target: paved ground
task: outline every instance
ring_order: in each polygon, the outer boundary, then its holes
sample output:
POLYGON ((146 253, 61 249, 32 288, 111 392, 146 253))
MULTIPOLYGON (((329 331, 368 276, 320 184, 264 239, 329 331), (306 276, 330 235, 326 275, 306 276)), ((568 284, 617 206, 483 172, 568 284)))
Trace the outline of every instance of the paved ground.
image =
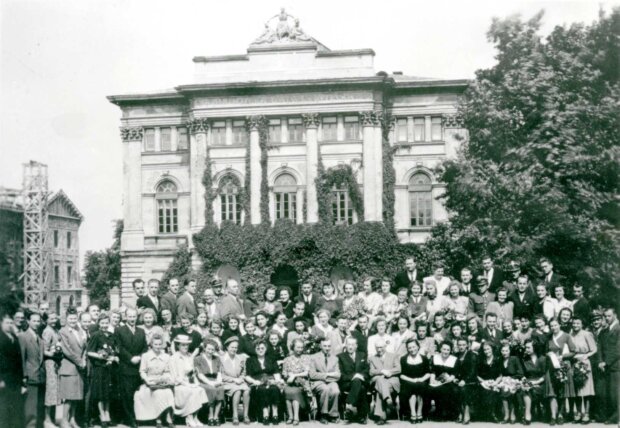
MULTIPOLYGON (((419 427, 456 428, 464 428, 463 424, 459 424, 452 422, 423 422, 419 427)), ((398 421, 389 421, 385 427, 396 428, 411 428, 416 425, 412 425, 408 422, 398 421)), ((475 422, 468 425, 469 428, 498 428, 501 424, 475 422)), ((298 427, 310 428, 327 427, 316 421, 312 422, 302 421, 298 427)), ((259 423, 253 423, 249 425, 240 424, 238 428, 248 427, 255 428, 264 427, 259 423)), ((549 424, 537 423, 532 423, 529 427, 536 428, 548 428, 549 424)), ((565 423, 561 428, 583 427, 584 425, 579 424, 565 423)), ((590 423, 587 427, 615 427, 612 425, 607 425, 594 423, 590 423)), ((232 423, 228 422, 220 427, 224 428, 233 428, 232 423)), ((517 424, 515 425, 507 425, 507 427, 523 428, 523 425, 517 424)), ((326 426, 346 426, 342 421, 338 424, 331 424, 326 426)), ((375 422, 369 421, 366 427, 371 427, 376 426, 375 422)), ((363 425, 355 424, 351 424, 350 427, 363 427, 363 425)), ((280 423, 277 427, 283 427, 288 426, 284 423, 280 423)), ((185 426, 178 424, 175 428, 185 428, 185 426)), ((116 428, 127 428, 123 425, 117 425, 116 428)), ((140 425, 140 428, 155 428, 152 427, 140 425)))

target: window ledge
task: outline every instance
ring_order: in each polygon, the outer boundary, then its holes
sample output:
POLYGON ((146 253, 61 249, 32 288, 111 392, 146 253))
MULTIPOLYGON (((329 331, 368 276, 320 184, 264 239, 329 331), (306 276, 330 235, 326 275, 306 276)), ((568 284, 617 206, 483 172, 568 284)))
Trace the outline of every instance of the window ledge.
POLYGON ((185 150, 169 151, 143 151, 142 154, 144 156, 165 155, 178 154, 188 153, 190 149, 183 149, 185 150))
POLYGON ((248 147, 248 144, 233 144, 229 145, 208 145, 209 149, 219 149, 238 148, 244 148, 248 147))
POLYGON ((338 144, 357 143, 363 143, 363 140, 361 139, 355 139, 353 140, 331 140, 319 141, 319 144, 323 145, 326 144, 338 144))
POLYGON ((267 147, 270 148, 282 147, 291 146, 305 146, 307 142, 300 142, 296 141, 298 142, 272 142, 268 143, 267 147))
POLYGON ((427 141, 405 142, 396 142, 393 144, 397 147, 409 147, 425 145, 441 145, 445 144, 445 141, 441 140, 436 140, 438 141, 427 141))
POLYGON ((397 232, 405 232, 409 233, 414 232, 430 232, 433 226, 426 226, 422 227, 414 227, 406 228, 396 229, 397 232))

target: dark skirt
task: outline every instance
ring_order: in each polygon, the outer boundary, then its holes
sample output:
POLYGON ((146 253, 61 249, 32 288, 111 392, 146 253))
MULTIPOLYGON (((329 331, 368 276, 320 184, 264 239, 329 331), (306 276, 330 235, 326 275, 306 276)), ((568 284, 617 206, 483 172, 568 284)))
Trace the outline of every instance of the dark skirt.
POLYGON ((208 398, 208 403, 211 404, 215 402, 219 402, 224 401, 225 393, 223 387, 214 387, 210 385, 200 383, 201 387, 205 390, 208 398))
POLYGON ((258 409, 261 409, 270 406, 278 406, 280 401, 280 390, 277 386, 273 385, 262 385, 258 386, 253 386, 251 389, 251 407, 258 409))
POLYGON ((400 392, 400 396, 408 400, 411 395, 425 395, 428 391, 428 382, 424 381, 425 382, 411 382, 402 380, 400 388, 401 388, 400 392))
POLYGON ((307 396, 304 392, 303 388, 299 386, 295 386, 285 385, 283 389, 284 395, 286 400, 291 401, 298 401, 300 405, 300 408, 305 409, 307 406, 307 396))
POLYGON ((93 402, 109 402, 112 397, 112 371, 111 366, 93 366, 91 370, 90 389, 90 397, 93 402))
POLYGON ((573 371, 571 366, 567 371, 566 382, 560 382, 556 377, 554 368, 551 366, 545 375, 544 392, 545 397, 554 398, 554 397, 561 398, 571 398, 576 396, 573 380, 573 371))

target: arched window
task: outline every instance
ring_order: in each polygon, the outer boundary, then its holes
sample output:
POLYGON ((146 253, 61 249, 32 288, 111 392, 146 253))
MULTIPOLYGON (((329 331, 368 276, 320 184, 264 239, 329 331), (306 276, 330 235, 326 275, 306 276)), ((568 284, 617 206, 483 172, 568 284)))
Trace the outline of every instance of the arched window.
POLYGON ((409 181, 410 223, 410 227, 428 227, 432 226, 432 186, 430 177, 424 173, 418 172, 413 175, 409 181))
POLYGON ((177 187, 171 180, 165 180, 158 185, 156 195, 158 214, 158 233, 178 233, 178 228, 177 187))
POLYGON ((287 218, 295 222, 296 220, 296 211, 297 203, 296 199, 297 185, 296 179, 289 173, 283 173, 277 177, 274 183, 275 205, 275 219, 287 218))
POLYGON ((241 212, 242 208, 239 199, 239 191, 238 180, 230 174, 228 174, 221 179, 220 186, 221 221, 231 221, 239 225, 241 221, 241 212))
POLYGON ((332 212, 334 224, 347 224, 349 225, 353 224, 353 208, 348 191, 344 185, 332 188, 332 212))

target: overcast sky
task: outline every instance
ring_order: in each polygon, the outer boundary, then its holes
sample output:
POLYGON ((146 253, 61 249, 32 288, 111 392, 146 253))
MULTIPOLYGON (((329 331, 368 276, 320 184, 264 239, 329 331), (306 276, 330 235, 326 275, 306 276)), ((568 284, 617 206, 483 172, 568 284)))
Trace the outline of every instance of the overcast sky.
POLYGON ((48 164, 51 190, 63 189, 86 217, 80 232, 81 251, 101 249, 111 244, 112 220, 122 216, 122 166, 119 127, 120 110, 105 99, 107 95, 167 88, 192 82, 192 56, 241 54, 262 31, 264 22, 282 7, 299 19, 303 29, 331 49, 373 48, 376 53, 375 70, 398 71, 417 76, 452 78, 472 78, 475 70, 493 65, 494 51, 485 38, 492 17, 503 17, 518 13, 528 18, 541 9, 545 10, 543 31, 547 34, 554 25, 576 22, 591 22, 596 19, 600 8, 608 11, 620 1, 463 1, 414 0, 372 2, 323 0, 302 1, 284 0, 239 1, 75 0, 1 0, 0 168, 0 186, 21 187, 21 164, 32 159, 48 164))

